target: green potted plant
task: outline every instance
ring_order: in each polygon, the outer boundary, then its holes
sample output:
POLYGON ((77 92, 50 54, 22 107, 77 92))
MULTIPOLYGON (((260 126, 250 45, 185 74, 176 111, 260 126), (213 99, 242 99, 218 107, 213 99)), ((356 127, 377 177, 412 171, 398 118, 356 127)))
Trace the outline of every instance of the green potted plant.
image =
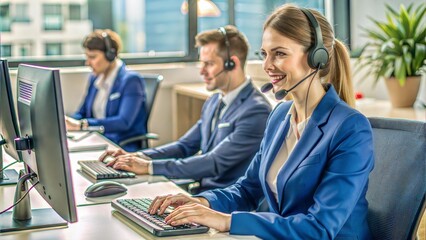
POLYGON ((416 7, 411 3, 407 8, 401 3, 399 12, 386 4, 386 13, 387 21, 381 22, 369 17, 374 24, 374 28, 371 29, 363 28, 367 36, 370 40, 363 49, 360 57, 357 62, 359 67, 368 67, 374 76, 374 87, 379 79, 385 78, 391 102, 394 107, 411 107, 415 101, 418 91, 420 85, 421 73, 425 71, 426 59, 426 25, 425 20, 426 4, 422 3, 416 7), (393 91, 396 91, 394 95, 393 91))

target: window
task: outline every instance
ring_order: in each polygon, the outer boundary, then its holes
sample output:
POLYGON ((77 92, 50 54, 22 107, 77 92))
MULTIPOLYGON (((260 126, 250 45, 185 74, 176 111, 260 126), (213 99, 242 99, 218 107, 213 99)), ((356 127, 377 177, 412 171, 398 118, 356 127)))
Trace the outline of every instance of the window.
POLYGON ((72 20, 80 20, 82 19, 81 14, 81 5, 75 4, 70 4, 69 7, 69 19, 72 20))
POLYGON ((59 4, 43 4, 43 18, 44 30, 62 30, 62 26, 63 22, 62 18, 61 5, 59 4))
POLYGON ((46 43, 45 46, 45 54, 46 56, 57 55, 62 55, 62 44, 60 43, 46 43))
POLYGON ((0 32, 9 32, 11 29, 10 9, 10 4, 0 4, 0 32))
POLYGON ((29 22, 28 9, 28 4, 24 3, 17 3, 15 6, 15 10, 13 16, 13 21, 16 22, 29 22))
POLYGON ((1 44, 0 47, 0 57, 10 57, 12 56, 11 51, 12 49, 10 44, 1 44))
POLYGON ((235 23, 239 30, 246 34, 250 44, 250 52, 248 58, 251 59, 257 59, 258 57, 256 54, 261 46, 261 41, 263 28, 263 24, 266 19, 273 10, 279 6, 287 3, 292 2, 296 5, 319 10, 320 12, 324 14, 324 9, 323 0, 308 1, 308 0, 291 1, 283 0, 265 0, 261 1, 257 0, 235 0, 235 23))
MULTIPOLYGON (((259 50, 261 43, 261 36, 263 23, 266 18, 277 6, 290 1, 286 0, 78 0, 31 0, 31 5, 11 0, 4 0, 0 7, 0 31, 10 31, 12 24, 14 31, 7 36, 7 43, 11 43, 16 41, 30 43, 22 52, 17 44, 11 53, 13 57, 27 56, 25 62, 33 62, 47 66, 78 66, 84 64, 84 53, 80 43, 86 35, 95 29, 111 29, 115 31, 121 36, 124 49, 119 55, 128 64, 152 63, 186 61, 196 61, 198 56, 198 50, 194 48, 195 42, 194 38, 197 33, 209 29, 213 29, 229 24, 234 24, 247 36, 251 47, 248 59, 258 59, 254 52, 259 50), (10 21, 10 9, 13 9, 13 17, 22 22, 16 25, 10 21), (204 13, 205 6, 212 4, 213 8, 204 13), (50 57, 44 59, 41 57, 55 55, 54 59, 50 57), (198 18, 195 12, 198 4, 198 18), (21 36, 23 31, 27 32, 26 36, 21 36), (24 20, 31 17, 31 21, 24 20)), ((293 0, 294 3, 300 6, 315 8, 326 14, 324 3, 331 0, 293 0)), ((17 66, 19 61, 9 61, 11 66, 17 66)))

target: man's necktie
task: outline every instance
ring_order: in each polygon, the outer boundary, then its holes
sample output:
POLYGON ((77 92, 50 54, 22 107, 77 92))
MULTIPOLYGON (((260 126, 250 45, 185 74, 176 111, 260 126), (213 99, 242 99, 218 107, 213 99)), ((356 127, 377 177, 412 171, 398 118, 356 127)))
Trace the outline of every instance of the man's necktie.
POLYGON ((215 131, 214 130, 217 126, 220 118, 221 112, 226 105, 222 100, 219 100, 219 102, 214 115, 212 120, 212 124, 211 131, 215 131))

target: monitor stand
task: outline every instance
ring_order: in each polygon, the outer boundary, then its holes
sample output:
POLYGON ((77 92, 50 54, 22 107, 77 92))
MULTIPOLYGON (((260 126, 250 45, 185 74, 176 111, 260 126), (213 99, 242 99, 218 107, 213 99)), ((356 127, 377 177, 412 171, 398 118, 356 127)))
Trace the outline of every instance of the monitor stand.
MULTIPOLYGON (((9 211, 5 213, 0 215, 0 233, 5 232, 11 232, 25 230, 45 228, 50 228, 67 227, 67 222, 58 215, 54 210, 49 208, 45 209, 35 209, 31 210, 30 196, 29 194, 24 197, 22 201, 14 207, 13 211, 9 211)), ((25 195, 28 190, 27 180, 31 178, 28 174, 23 176, 23 171, 21 170, 20 174, 21 176, 18 182, 16 187, 15 198, 14 202, 16 202, 25 195)))
MULTIPOLYGON (((1 172, 0 173, 0 186, 5 185, 9 185, 16 184, 18 181, 18 174, 15 170, 11 169, 12 170, 4 170, 1 172)), ((3 155, 3 147, 2 147, 4 140, 0 140, 0 170, 3 169, 3 160, 4 162, 3 155)))

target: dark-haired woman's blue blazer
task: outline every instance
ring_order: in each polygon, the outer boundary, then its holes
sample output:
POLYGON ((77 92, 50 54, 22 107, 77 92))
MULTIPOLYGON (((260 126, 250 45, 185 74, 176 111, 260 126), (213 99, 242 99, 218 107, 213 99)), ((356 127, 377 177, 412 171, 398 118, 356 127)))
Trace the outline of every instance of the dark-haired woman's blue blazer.
MULTIPOLYGON (((145 87, 143 78, 137 73, 132 71, 127 70, 124 63, 118 72, 113 86, 110 93, 106 108, 106 117, 102 119, 98 119, 94 118, 92 110, 95 98, 98 90, 94 85, 96 79, 96 75, 91 75, 89 79, 89 85, 85 99, 78 112, 73 115, 74 118, 79 119, 87 118, 90 126, 103 126, 105 130, 104 135, 109 139, 116 143, 131 137, 147 133, 146 124, 145 93, 145 87)), ((139 146, 136 142, 123 147, 128 151, 134 151, 138 150, 139 146)))

